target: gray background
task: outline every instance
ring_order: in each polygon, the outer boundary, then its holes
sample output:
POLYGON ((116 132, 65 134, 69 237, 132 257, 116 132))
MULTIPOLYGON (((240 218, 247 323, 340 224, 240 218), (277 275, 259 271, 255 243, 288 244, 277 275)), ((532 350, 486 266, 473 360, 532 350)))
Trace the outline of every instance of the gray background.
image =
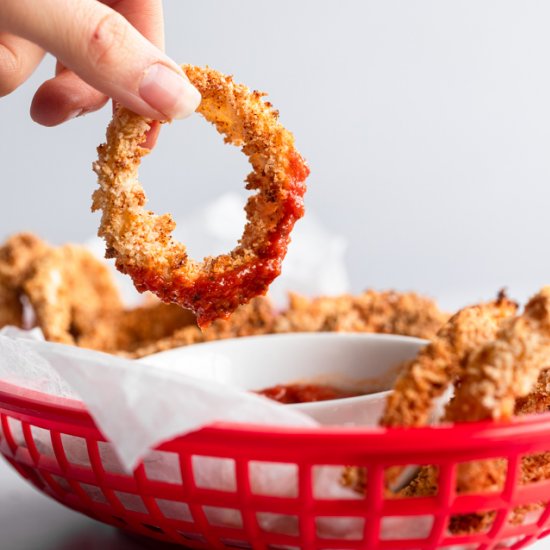
MULTIPOLYGON (((367 286, 414 289, 433 295, 450 307, 490 295, 504 284, 519 298, 550 281, 550 259, 547 253, 550 131, 550 32, 550 3, 543 0, 363 1, 277 0, 206 1, 167 0, 167 51, 178 61, 211 65, 254 87, 268 91, 312 167, 307 204, 331 231, 344 235, 349 242, 347 257, 354 291, 367 286)), ((27 112, 34 88, 52 73, 53 62, 50 58, 21 90, 0 101, 0 155, 3 195, 0 204, 0 237, 27 228, 55 242, 84 240, 95 233, 99 218, 88 211, 95 182, 90 166, 110 115, 108 109, 51 130, 32 124, 27 112)), ((153 209, 185 217, 221 193, 240 188, 248 166, 239 151, 223 146, 213 130, 196 117, 164 129, 158 149, 143 165, 142 175, 153 209)), ((124 543, 110 532, 47 501, 0 466, 0 517, 2 549, 122 548, 124 543)))
MULTIPOLYGON (((267 90, 312 168, 306 205, 318 214, 326 227, 348 239, 347 258, 354 291, 365 287, 413 289, 435 296, 452 306, 489 296, 504 284, 519 298, 550 281, 550 257, 547 253, 550 132, 550 32, 550 3, 542 1, 470 0, 397 1, 241 0, 237 2, 167 0, 167 52, 178 61, 210 65, 255 88, 267 90)), ((95 233, 99 218, 88 211, 95 180, 90 168, 110 115, 108 109, 53 129, 39 127, 29 119, 28 110, 33 91, 54 69, 50 58, 21 90, 0 101, 3 198, 0 204, 0 237, 20 229, 31 229, 56 242, 84 240, 95 233)), ((237 149, 223 145, 213 129, 197 116, 165 127, 157 151, 143 163, 142 178, 154 210, 169 211, 180 219, 225 191, 241 189, 248 165, 237 149)))

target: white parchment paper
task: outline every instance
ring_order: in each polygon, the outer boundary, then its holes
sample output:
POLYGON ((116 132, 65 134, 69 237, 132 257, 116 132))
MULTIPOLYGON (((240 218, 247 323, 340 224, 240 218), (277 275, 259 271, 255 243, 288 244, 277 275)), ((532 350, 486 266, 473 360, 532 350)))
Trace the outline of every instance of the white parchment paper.
MULTIPOLYGON (((260 396, 210 381, 205 381, 185 375, 172 366, 148 365, 144 361, 139 362, 85 349, 42 341, 39 331, 27 332, 8 327, 0 332, 0 379, 30 389, 57 396, 75 398, 83 401, 102 432, 112 443, 123 465, 130 471, 145 454, 159 443, 190 432, 217 421, 249 422, 290 426, 316 426, 315 422, 307 416, 260 396)), ((198 358, 188 357, 189 361, 201 361, 209 368, 226 360, 222 355, 212 354, 198 358)))

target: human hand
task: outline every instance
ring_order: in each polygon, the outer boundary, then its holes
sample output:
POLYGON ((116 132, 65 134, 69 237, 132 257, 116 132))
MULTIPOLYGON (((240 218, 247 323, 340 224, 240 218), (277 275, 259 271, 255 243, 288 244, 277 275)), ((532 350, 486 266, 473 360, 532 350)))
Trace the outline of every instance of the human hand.
POLYGON ((156 120, 183 118, 191 114, 200 102, 200 94, 191 84, 179 66, 163 53, 164 39, 162 0, 0 0, 0 97, 9 94, 29 77, 40 62, 45 52, 53 54, 58 60, 55 77, 43 83, 36 92, 31 107, 31 116, 36 122, 48 126, 54 126, 77 116, 99 109, 111 98, 137 113, 156 120))

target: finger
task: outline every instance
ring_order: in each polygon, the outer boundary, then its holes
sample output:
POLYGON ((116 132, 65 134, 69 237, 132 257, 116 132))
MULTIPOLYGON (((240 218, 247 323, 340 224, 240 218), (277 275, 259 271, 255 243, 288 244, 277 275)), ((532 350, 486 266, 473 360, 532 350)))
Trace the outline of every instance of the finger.
POLYGON ((200 95, 177 65, 144 37, 122 16, 105 5, 94 0, 41 0, 39 11, 33 2, 21 0, 3 6, 2 24, 11 26, 12 31, 38 44, 55 55, 66 67, 72 70, 91 86, 136 112, 154 119, 182 118, 192 113, 200 102, 200 95), (47 26, 44 23, 44 13, 48 14, 47 26))
POLYGON ((165 47, 164 40, 164 21, 162 0, 103 0, 103 2, 122 15, 145 37, 160 49, 164 51, 165 47))
POLYGON ((20 86, 32 73, 44 56, 44 52, 41 48, 30 42, 22 38, 4 32, 0 34, 0 97, 7 95, 20 86))
MULTIPOLYGON (((38 90, 33 99, 31 107, 31 116, 36 122, 48 126, 57 125, 70 119, 100 109, 106 103, 106 96, 87 85, 75 74, 71 72, 71 77, 66 76, 61 79, 54 78, 44 83, 38 90)), ((164 35, 163 12, 161 0, 104 0, 105 3, 123 15, 138 30, 149 40, 164 50, 164 35)), ((152 149, 156 143, 160 125, 154 125, 148 134, 148 138, 144 146, 152 149)), ((67 70, 59 60, 56 64, 56 76, 67 70)))
POLYGON ((102 108, 108 100, 107 96, 86 83, 70 70, 64 70, 53 78, 43 83, 38 89, 33 98, 31 105, 31 116, 34 121, 45 126, 55 126, 76 117, 102 108))

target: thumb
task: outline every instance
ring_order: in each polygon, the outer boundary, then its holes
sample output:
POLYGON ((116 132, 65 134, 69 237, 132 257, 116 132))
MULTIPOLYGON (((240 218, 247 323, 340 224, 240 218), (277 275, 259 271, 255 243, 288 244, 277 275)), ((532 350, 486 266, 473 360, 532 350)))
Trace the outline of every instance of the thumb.
POLYGON ((149 118, 161 120, 186 117, 196 109, 200 102, 200 94, 191 84, 179 66, 140 34, 123 16, 96 0, 40 0, 39 4, 32 0, 15 0, 4 5, 1 26, 37 44, 57 57, 62 64, 74 72, 87 83, 133 111, 149 118))

